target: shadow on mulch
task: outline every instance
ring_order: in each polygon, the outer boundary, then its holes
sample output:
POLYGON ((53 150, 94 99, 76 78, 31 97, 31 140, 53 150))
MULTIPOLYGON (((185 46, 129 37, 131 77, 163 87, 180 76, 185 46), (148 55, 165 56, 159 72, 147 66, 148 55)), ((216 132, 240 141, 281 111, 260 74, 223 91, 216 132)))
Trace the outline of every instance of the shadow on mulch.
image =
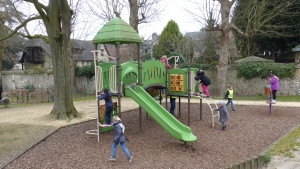
MULTIPOLYGON (((113 133, 112 131, 101 134, 99 143, 96 135, 89 135, 85 132, 96 128, 96 121, 94 120, 66 127, 61 128, 6 166, 5 169, 26 168, 30 169, 49 168, 77 169, 87 168, 92 169, 107 168, 160 168, 164 169, 197 168, 213 169, 220 168, 224 168, 238 163, 255 156, 266 150, 272 143, 283 136, 292 129, 300 124, 300 117, 299 108, 289 108, 273 106, 273 113, 269 115, 269 106, 252 106, 236 105, 237 111, 235 112, 230 111, 230 119, 228 123, 226 131, 221 131, 218 123, 213 129, 211 122, 211 114, 208 106, 203 105, 203 119, 200 121, 199 104, 191 104, 190 108, 190 127, 192 131, 198 138, 197 142, 185 144, 173 138, 142 110, 142 130, 140 133, 139 113, 138 109, 122 113, 122 120, 126 128, 125 133, 129 140, 126 144, 133 156, 133 162, 129 164, 127 158, 119 146, 117 150, 117 161, 113 162, 107 161, 111 154, 111 147, 113 139, 113 133)), ((187 104, 181 104, 181 117, 177 119, 187 125, 188 119, 187 104)))

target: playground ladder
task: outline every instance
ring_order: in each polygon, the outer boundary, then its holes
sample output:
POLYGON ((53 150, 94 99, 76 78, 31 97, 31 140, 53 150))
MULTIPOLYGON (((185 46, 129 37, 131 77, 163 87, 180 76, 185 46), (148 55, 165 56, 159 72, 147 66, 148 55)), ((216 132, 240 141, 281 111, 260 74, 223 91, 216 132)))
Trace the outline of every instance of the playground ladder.
POLYGON ((217 108, 217 105, 214 100, 210 97, 207 98, 205 95, 205 97, 200 95, 196 96, 194 96, 203 100, 204 100, 209 107, 211 112, 212 118, 212 127, 214 127, 215 122, 215 118, 216 116, 219 121, 219 111, 215 111, 212 109, 217 108))

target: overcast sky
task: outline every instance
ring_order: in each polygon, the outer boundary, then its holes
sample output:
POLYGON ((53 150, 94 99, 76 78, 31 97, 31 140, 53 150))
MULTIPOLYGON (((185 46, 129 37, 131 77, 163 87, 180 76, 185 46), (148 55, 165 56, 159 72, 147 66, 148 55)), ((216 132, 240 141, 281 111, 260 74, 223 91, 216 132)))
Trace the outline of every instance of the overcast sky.
MULTIPOLYGON (((171 19, 175 21, 178 25, 181 32, 182 33, 199 31, 203 26, 200 23, 195 21, 191 15, 185 10, 188 9, 194 12, 196 8, 192 6, 193 4, 186 0, 161 0, 160 3, 164 10, 159 16, 156 20, 150 23, 144 24, 139 25, 139 35, 144 38, 147 39, 154 33, 160 34, 164 28, 171 19)), ((102 27, 104 23, 90 14, 86 14, 87 7, 82 7, 79 12, 79 17, 77 21, 76 25, 73 30, 75 32, 71 38, 86 40, 92 40, 96 34, 102 27)), ((40 26, 36 23, 31 23, 29 27, 32 31, 36 31, 32 33, 39 33, 40 26)), ((23 6, 24 10, 33 12, 34 14, 35 8, 30 6, 30 10, 28 10, 28 6, 23 6)), ((121 16, 125 22, 129 23, 129 19, 125 16, 121 16)), ((86 5, 84 2, 82 6, 86 5)), ((45 34, 45 31, 42 32, 45 34)))
POLYGON ((190 6, 193 4, 185 3, 188 1, 176 0, 161 0, 162 4, 166 7, 162 14, 160 15, 158 20, 154 22, 147 24, 143 24, 139 26, 139 32, 140 36, 145 38, 147 39, 154 32, 158 34, 160 34, 164 28, 170 20, 174 20, 178 25, 181 32, 182 33, 199 31, 199 30, 204 26, 194 20, 193 17, 184 9, 189 9, 194 10, 194 8, 190 6))
MULTIPOLYGON (((156 19, 150 23, 144 23, 139 25, 139 35, 145 39, 149 39, 153 33, 161 34, 162 31, 167 24, 171 19, 175 21, 178 25, 181 32, 182 33, 199 31, 203 26, 200 23, 195 21, 191 15, 185 10, 188 9, 192 11, 196 9, 192 6, 193 4, 186 0, 161 0, 160 5, 161 9, 164 9, 160 14, 157 19, 156 19)), ((98 19, 91 15, 90 14, 88 18, 78 19, 79 24, 86 26, 78 26, 74 28, 74 31, 77 31, 77 33, 83 30, 82 27, 85 29, 89 30, 84 34, 88 36, 79 35, 75 35, 75 37, 81 37, 90 41, 102 27, 104 23, 98 19), (83 20, 87 22, 79 23, 83 20)), ((127 13, 123 9, 121 17, 125 22, 129 23, 129 16, 123 13, 127 13)))

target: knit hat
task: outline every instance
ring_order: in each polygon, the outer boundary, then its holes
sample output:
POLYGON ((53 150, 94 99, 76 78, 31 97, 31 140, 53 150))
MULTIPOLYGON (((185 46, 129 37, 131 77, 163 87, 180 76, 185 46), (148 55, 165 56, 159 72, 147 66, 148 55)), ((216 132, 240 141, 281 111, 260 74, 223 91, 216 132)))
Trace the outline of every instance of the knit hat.
POLYGON ((122 120, 118 117, 118 116, 114 116, 112 117, 113 121, 114 122, 122 120))
POLYGON ((220 99, 219 104, 225 107, 226 105, 225 101, 221 100, 220 99))

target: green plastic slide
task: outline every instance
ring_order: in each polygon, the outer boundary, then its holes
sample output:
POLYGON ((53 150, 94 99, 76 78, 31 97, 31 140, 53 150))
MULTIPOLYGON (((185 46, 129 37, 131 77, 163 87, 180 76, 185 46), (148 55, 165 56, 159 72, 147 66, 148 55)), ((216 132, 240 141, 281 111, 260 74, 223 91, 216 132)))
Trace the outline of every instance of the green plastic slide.
POLYGON ((130 97, 137 103, 141 106, 143 110, 147 112, 157 123, 161 126, 173 137, 181 141, 186 142, 194 142, 197 140, 197 136, 196 136, 192 133, 190 128, 186 126, 179 121, 172 115, 163 107, 148 94, 141 86, 138 86, 132 87, 136 89, 132 89, 130 86, 126 86, 125 89, 126 96, 130 97))

